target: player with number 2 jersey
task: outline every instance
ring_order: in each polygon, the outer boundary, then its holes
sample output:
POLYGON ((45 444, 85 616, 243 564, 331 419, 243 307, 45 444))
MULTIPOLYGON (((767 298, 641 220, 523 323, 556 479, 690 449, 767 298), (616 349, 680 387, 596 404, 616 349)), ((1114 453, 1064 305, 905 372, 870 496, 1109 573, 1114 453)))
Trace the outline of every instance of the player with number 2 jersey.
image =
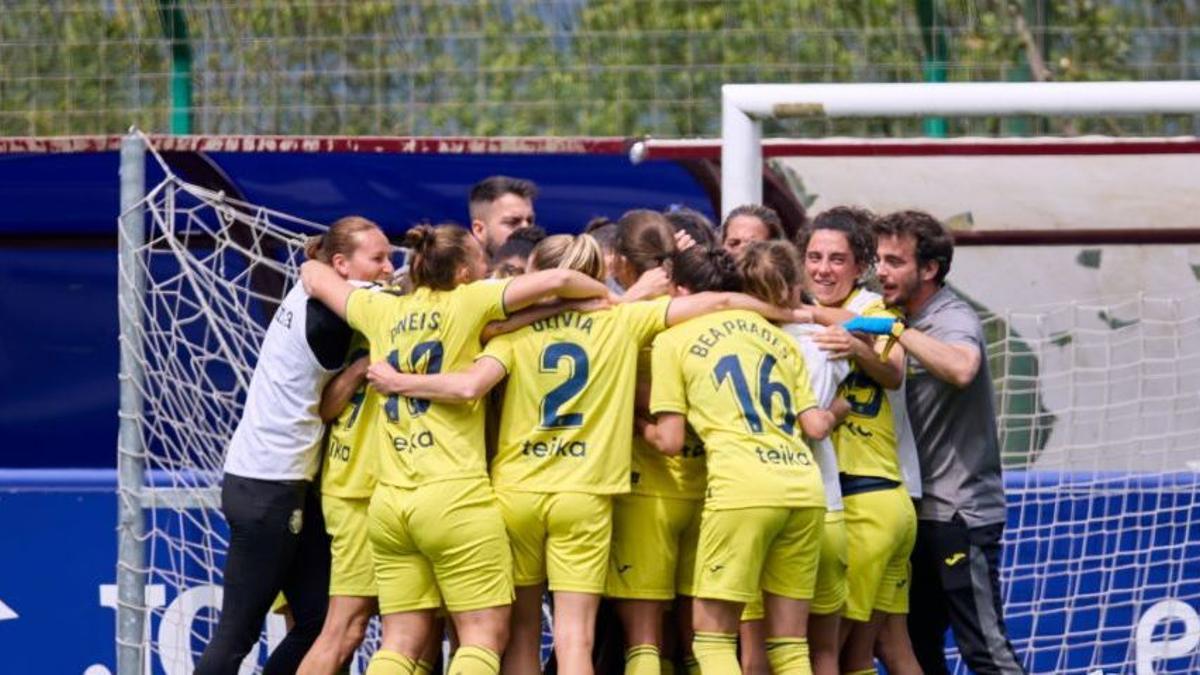
MULTIPOLYGON (((423 650, 434 621, 433 611, 444 603, 455 622, 461 644, 449 668, 467 675, 498 672, 512 597, 511 559, 506 534, 485 470, 483 403, 456 406, 389 394, 378 408, 387 437, 379 461, 379 482, 368 509, 384 635, 371 667, 382 672, 411 670, 423 650)), ((609 294, 605 285, 578 273, 558 270, 508 281, 481 281, 487 270, 482 250, 466 231, 456 226, 417 226, 407 233, 406 242, 415 252, 410 268, 415 288, 410 295, 400 297, 354 289, 317 264, 306 264, 301 273, 308 288, 371 342, 372 369, 385 363, 388 370, 430 373, 467 367, 480 349, 479 334, 487 323, 546 297, 600 297, 609 294)))

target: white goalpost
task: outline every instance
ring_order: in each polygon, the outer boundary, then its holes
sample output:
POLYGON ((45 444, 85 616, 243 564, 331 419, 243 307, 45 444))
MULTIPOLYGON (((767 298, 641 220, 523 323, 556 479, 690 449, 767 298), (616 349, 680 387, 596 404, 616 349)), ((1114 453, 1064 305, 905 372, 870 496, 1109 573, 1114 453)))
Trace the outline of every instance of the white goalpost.
POLYGON ((1200 82, 1165 81, 1159 82, 1001 83, 767 84, 727 84, 722 87, 721 161, 722 165, 721 191, 723 216, 738 205, 762 202, 762 119, 798 117, 898 117, 931 116, 1093 115, 1188 114, 1200 113, 1200 82))
MULTIPOLYGON (((1200 267, 1193 265, 1174 293, 1158 290, 1052 302, 1033 294, 983 312, 997 397, 1009 509, 1002 577, 1009 633, 1030 672, 1094 674, 1200 673, 1200 293, 1195 286, 1200 267)), ((763 120, 783 117, 1058 116, 1200 114, 1200 82, 1095 82, 1091 83, 1009 83, 726 85, 722 88, 721 209, 725 215, 738 205, 763 201, 763 120)), ((870 149, 844 163, 870 168, 858 180, 864 201, 872 190, 898 180, 862 158, 870 149)), ((1166 261, 1182 247, 1141 249, 1140 264, 1153 269, 1156 256, 1166 261)), ((811 181, 819 159, 796 159, 789 167, 811 181)), ((988 261, 1015 269, 1011 249, 994 249, 988 261)), ((1195 210, 1181 208, 1176 214, 1183 225, 1195 226, 1195 210)), ((848 167, 839 165, 839 194, 847 199, 848 167)), ((1109 255, 1124 243, 1107 237, 1109 255)), ((894 204, 905 199, 892 190, 885 201, 894 204)), ((645 145, 635 148, 635 159, 648 154, 645 145)), ((1055 269, 1048 269, 1044 281, 1053 285, 1055 269)), ((1078 252, 1082 256, 1102 253, 1096 248, 1078 252)), ((805 187, 820 193, 828 184, 805 187)), ((1100 147, 1114 139, 1092 139, 1100 147)), ((1199 161, 1184 170, 1200 171, 1199 161)), ((914 194, 911 207, 923 207, 914 194)))

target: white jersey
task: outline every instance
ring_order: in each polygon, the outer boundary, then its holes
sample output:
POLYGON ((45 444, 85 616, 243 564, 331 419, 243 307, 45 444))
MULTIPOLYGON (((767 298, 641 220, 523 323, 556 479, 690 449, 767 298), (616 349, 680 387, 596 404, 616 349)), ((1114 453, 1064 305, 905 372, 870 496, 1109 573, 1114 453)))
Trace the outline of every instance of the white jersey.
POLYGON ((907 490, 911 498, 919 500, 922 496, 922 482, 915 438, 908 416, 906 398, 906 383, 907 373, 903 372, 900 388, 893 390, 885 390, 892 408, 898 445, 897 454, 901 470, 907 490))
MULTIPOLYGON (((903 368, 900 387, 894 390, 885 389, 893 414, 894 427, 897 441, 897 457, 908 494, 914 499, 920 499, 922 495, 922 485, 916 443, 907 412, 906 387, 907 368, 903 368)), ((883 299, 879 294, 862 289, 844 309, 860 314, 868 306, 883 299)))
MULTIPOLYGON (((824 330, 822 326, 815 324, 788 324, 780 327, 795 339, 803 354, 812 389, 819 407, 828 409, 836 397, 839 386, 849 373, 850 367, 849 361, 828 359, 828 354, 813 343, 812 334, 824 330)), ((820 440, 808 439, 821 472, 826 494, 827 511, 843 511, 843 505, 835 450, 830 437, 820 440)))
POLYGON ((319 415, 319 403, 326 384, 344 364, 351 333, 349 327, 318 301, 309 297, 298 282, 283 300, 267 330, 251 380, 243 414, 229 444, 224 466, 224 472, 242 477, 267 480, 312 480, 320 467, 319 447, 324 433, 324 425, 319 415))

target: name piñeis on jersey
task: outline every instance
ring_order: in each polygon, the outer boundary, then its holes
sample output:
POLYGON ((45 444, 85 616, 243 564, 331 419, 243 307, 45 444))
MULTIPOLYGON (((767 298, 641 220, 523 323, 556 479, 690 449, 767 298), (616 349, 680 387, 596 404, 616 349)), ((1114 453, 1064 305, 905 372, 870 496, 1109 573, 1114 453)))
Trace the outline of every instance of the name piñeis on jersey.
POLYGON ((415 311, 401 317, 391 329, 391 337, 393 338, 398 334, 410 331, 437 330, 441 327, 441 311, 424 312, 415 311))

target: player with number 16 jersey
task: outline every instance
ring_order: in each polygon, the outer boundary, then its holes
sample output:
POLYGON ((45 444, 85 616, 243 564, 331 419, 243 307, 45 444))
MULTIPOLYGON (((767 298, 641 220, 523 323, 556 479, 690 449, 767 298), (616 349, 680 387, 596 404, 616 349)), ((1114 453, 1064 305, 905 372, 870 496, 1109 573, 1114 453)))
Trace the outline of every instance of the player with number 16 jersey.
POLYGON ((720 312, 682 324, 659 335, 654 342, 651 411, 656 414, 671 412, 684 414, 708 450, 706 509, 724 510, 760 506, 825 507, 823 484, 816 464, 797 427, 797 415, 817 405, 810 388, 804 362, 792 339, 772 324, 751 312, 720 312))
MULTIPOLYGON (((649 436, 665 453, 678 452, 683 442, 685 420, 703 440, 706 450, 707 486, 696 557, 693 652, 703 672, 739 672, 735 646, 739 617, 745 604, 764 591, 769 631, 767 653, 775 673, 809 665, 802 617, 814 593, 826 497, 819 468, 803 437, 823 438, 834 425, 834 415, 817 407, 802 356, 791 337, 758 315, 730 310, 710 315, 662 332, 653 343, 651 411, 657 418, 649 436)), ((690 292, 721 282, 731 264, 726 253, 677 257, 675 275, 680 287, 690 292)), ((779 303, 790 299, 791 285, 777 278, 759 284, 752 270, 741 270, 745 290, 762 300, 779 303)), ((794 265, 784 249, 777 266, 794 265)), ((763 273, 779 277, 769 265, 763 273)))

